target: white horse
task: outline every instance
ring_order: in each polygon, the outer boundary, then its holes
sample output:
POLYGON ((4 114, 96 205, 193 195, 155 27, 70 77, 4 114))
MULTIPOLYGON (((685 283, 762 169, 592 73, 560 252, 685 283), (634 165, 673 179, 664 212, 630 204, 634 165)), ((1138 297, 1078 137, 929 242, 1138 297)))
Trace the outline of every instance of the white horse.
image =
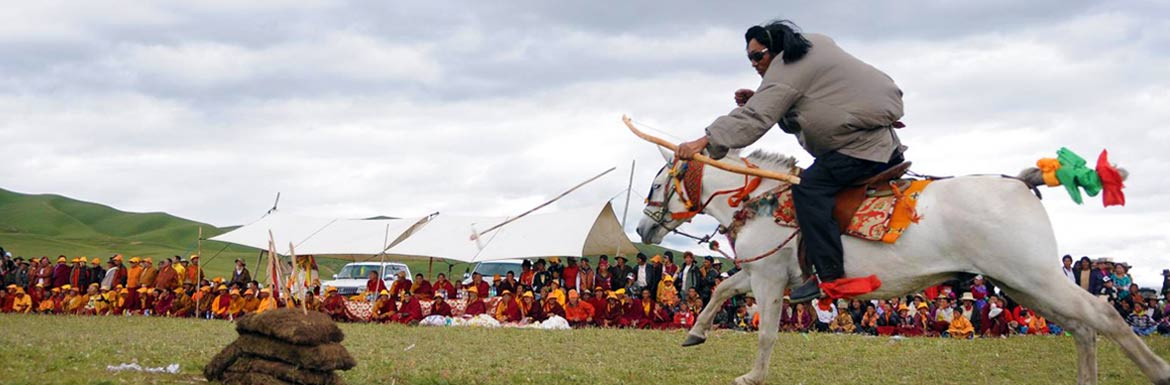
MULTIPOLYGON (((1068 280, 1058 267, 1056 241, 1046 211, 1035 195, 1019 180, 995 176, 968 176, 935 181, 922 192, 916 209, 922 220, 908 228, 894 245, 844 236, 845 270, 848 277, 878 276, 882 283, 881 288, 859 299, 887 299, 921 290, 961 273, 984 274, 1014 299, 1054 321, 1073 334, 1078 353, 1078 384, 1095 384, 1097 379, 1096 338, 1098 332, 1115 341, 1153 384, 1170 385, 1170 366, 1145 345, 1111 306, 1068 280)), ((765 381, 780 319, 782 294, 790 283, 801 281, 794 241, 759 261, 744 264, 741 271, 720 284, 690 330, 684 347, 704 343, 719 305, 732 296, 752 292, 761 305, 758 355, 750 372, 736 379, 735 384, 761 384, 765 381)), ((666 194, 671 187, 668 166, 656 176, 648 200, 647 214, 636 230, 645 243, 660 243, 666 234, 687 220, 668 216, 652 219, 663 213, 687 211, 678 194, 666 194)), ((759 215, 740 227, 735 247, 737 256, 748 258, 773 251, 795 230, 777 225, 769 215, 759 215)), ((744 176, 704 166, 700 201, 706 202, 714 192, 744 186, 744 176)), ((746 159, 763 169, 787 173, 795 165, 795 159, 756 151, 746 159)), ((731 208, 726 199, 713 199, 704 211, 725 226, 731 225, 736 208, 731 208)), ((754 196, 780 186, 781 181, 765 180, 755 191, 754 196)), ((722 160, 732 164, 740 159, 734 151, 722 160)), ((668 163, 673 160, 673 152, 659 148, 668 163)))

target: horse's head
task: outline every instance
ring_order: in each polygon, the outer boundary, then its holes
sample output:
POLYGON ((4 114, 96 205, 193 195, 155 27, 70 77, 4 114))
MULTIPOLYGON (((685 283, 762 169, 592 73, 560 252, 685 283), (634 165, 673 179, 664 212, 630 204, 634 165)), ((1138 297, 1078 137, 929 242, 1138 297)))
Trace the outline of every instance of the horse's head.
POLYGON ((643 212, 644 216, 636 230, 641 237, 643 243, 652 244, 659 244, 667 234, 691 218, 676 218, 675 213, 687 212, 688 208, 675 184, 681 185, 684 174, 676 166, 681 162, 674 162, 674 154, 665 148, 657 147, 667 163, 659 171, 650 187, 643 212))

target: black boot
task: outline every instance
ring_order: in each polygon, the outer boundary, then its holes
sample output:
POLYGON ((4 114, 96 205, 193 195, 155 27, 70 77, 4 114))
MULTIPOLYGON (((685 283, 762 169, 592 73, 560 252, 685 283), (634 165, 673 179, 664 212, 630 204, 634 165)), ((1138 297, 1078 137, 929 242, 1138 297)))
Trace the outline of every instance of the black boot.
POLYGON ((804 303, 823 297, 824 295, 819 286, 819 281, 816 277, 812 277, 800 286, 792 290, 790 294, 790 303, 793 304, 804 303))

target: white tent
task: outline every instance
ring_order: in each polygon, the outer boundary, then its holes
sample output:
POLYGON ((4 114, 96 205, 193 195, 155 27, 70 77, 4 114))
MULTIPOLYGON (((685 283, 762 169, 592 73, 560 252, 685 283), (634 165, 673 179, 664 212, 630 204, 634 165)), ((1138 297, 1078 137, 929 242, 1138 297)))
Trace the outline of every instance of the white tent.
POLYGON ((273 236, 278 251, 287 253, 290 242, 294 245, 297 253, 303 255, 318 255, 349 254, 372 255, 380 253, 388 246, 398 240, 424 218, 372 220, 318 218, 292 215, 274 212, 255 222, 209 239, 267 250, 270 230, 273 236))
POLYGON ((498 229, 482 235, 479 242, 483 247, 482 251, 471 237, 473 227, 480 232, 509 219, 505 217, 464 217, 440 215, 400 243, 390 248, 389 254, 435 257, 469 262, 505 259, 560 256, 565 257, 618 253, 632 255, 639 252, 625 234, 610 204, 606 203, 603 207, 593 207, 542 214, 532 214, 518 219, 498 229))
POLYGON ((624 232, 610 204, 558 212, 527 215, 481 236, 479 244, 471 238, 473 230, 484 231, 507 220, 507 217, 465 217, 441 214, 416 227, 424 219, 372 220, 328 219, 296 216, 274 213, 256 222, 210 239, 266 249, 271 229, 279 250, 292 242, 298 254, 328 255, 333 254, 375 255, 383 251, 388 240, 391 246, 386 254, 440 258, 468 262, 505 259, 560 256, 565 257, 605 254, 633 255, 639 252, 624 232))

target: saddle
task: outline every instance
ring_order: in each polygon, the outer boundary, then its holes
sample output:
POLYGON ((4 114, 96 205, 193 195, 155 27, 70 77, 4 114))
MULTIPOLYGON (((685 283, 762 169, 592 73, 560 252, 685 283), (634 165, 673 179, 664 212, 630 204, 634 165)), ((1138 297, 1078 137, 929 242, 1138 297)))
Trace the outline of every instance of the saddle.
POLYGON ((906 161, 894 166, 871 177, 855 181, 851 186, 840 191, 836 196, 836 202, 833 215, 839 226, 840 231, 844 234, 854 216, 866 198, 892 195, 894 186, 898 186, 900 191, 904 191, 911 181, 899 179, 909 170, 912 162, 906 161))

